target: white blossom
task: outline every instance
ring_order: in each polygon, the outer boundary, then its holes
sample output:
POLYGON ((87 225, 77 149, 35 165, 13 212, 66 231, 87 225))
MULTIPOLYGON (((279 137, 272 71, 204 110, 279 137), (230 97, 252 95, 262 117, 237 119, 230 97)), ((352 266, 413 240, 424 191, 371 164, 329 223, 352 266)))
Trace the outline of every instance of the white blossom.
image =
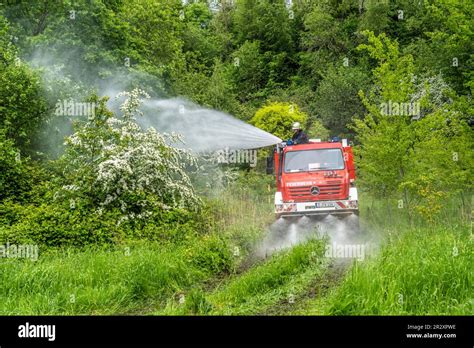
POLYGON ((131 92, 123 92, 118 96, 125 96, 125 101, 121 104, 122 117, 111 116, 103 122, 99 122, 100 117, 90 119, 65 141, 70 157, 66 171, 74 182, 69 185, 65 185, 63 189, 72 192, 82 191, 93 197, 104 197, 97 208, 101 214, 106 207, 117 207, 123 214, 118 223, 131 219, 144 219, 150 216, 155 209, 170 209, 178 207, 191 208, 201 203, 195 193, 189 177, 185 170, 187 166, 196 164, 196 158, 185 150, 169 146, 168 144, 182 141, 180 134, 160 134, 153 128, 143 131, 136 121, 136 116, 142 115, 138 109, 141 97, 150 97, 144 92, 136 88, 131 92), (85 180, 82 173, 91 173, 92 182, 85 180), (138 206, 140 211, 134 214, 138 206))

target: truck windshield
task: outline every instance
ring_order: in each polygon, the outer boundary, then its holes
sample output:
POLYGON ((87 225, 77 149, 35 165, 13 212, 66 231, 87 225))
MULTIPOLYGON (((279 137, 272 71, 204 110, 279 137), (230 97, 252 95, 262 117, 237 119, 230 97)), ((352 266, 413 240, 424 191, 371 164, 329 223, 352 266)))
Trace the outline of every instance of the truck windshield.
POLYGON ((341 149, 320 149, 312 150, 290 151, 285 154, 284 167, 286 173, 319 170, 337 170, 344 169, 344 163, 341 149))

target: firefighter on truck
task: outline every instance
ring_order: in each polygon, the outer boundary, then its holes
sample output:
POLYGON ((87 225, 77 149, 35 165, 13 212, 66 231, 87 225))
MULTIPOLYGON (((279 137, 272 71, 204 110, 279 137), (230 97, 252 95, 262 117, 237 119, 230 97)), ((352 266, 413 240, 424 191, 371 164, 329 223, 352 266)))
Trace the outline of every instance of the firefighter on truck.
POLYGON ((293 144, 305 144, 309 142, 308 139, 307 135, 302 130, 299 122, 295 122, 292 127, 293 133, 292 139, 291 139, 293 144))

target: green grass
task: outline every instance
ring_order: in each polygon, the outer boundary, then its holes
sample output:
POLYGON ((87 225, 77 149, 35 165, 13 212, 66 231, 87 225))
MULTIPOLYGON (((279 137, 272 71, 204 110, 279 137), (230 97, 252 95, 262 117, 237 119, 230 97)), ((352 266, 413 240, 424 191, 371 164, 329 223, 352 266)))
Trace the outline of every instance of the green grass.
POLYGON ((64 251, 50 252, 40 256, 38 261, 9 259, 0 259, 0 315, 31 315, 76 314, 121 314, 140 310, 148 306, 158 306, 177 293, 231 267, 231 260, 226 250, 219 249, 219 241, 211 237, 178 247, 163 246, 156 243, 140 243, 130 247, 129 254, 127 249, 109 250, 64 251), (200 257, 194 257, 195 252, 200 257))
POLYGON ((391 234, 386 244, 376 257, 354 265, 340 286, 334 289, 329 297, 323 300, 317 299, 309 302, 302 314, 354 315, 474 315, 473 282, 473 270, 474 262, 472 242, 467 226, 457 226, 452 228, 444 227, 416 229, 408 229, 398 234, 391 234))
POLYGON ((225 192, 213 201, 213 234, 189 234, 180 242, 136 242, 129 245, 130 255, 126 253, 126 245, 105 249, 98 248, 41 250, 38 261, 20 260, 0 258, 0 315, 148 314, 171 315, 266 315, 292 314, 313 315, 382 315, 473 314, 472 283, 474 261, 469 226, 446 221, 442 224, 422 225, 407 221, 405 212, 376 201, 372 204, 367 198, 361 209, 361 218, 368 229, 367 238, 381 241, 383 247, 376 256, 355 263, 345 272, 336 277, 330 266, 330 260, 324 257, 324 241, 316 240, 273 255, 270 259, 252 263, 248 257, 268 225, 272 221, 271 204, 265 195, 254 197, 244 192, 240 197, 233 192, 225 192), (240 248, 240 255, 233 255, 236 246, 240 248))
POLYGON ((254 242, 262 235, 264 223, 260 214, 271 212, 267 200, 258 199, 250 203, 248 195, 236 196, 230 192, 222 195, 213 201, 213 212, 215 219, 212 234, 207 234, 202 231, 188 235, 179 243, 161 241, 152 242, 144 240, 130 245, 130 255, 126 255, 126 245, 106 248, 71 248, 62 250, 53 248, 40 249, 39 259, 35 261, 0 258, 0 315, 50 315, 147 313, 159 309, 170 301, 174 301, 183 293, 192 293, 195 287, 206 286, 234 271, 250 252, 254 242), (234 256, 235 247, 239 247, 240 252, 239 256, 234 256))
POLYGON ((274 306, 288 304, 291 297, 296 301, 306 290, 311 283, 323 274, 328 262, 324 257, 324 243, 319 240, 299 245, 290 250, 274 255, 270 260, 256 266, 241 275, 235 275, 228 279, 208 295, 201 292, 195 292, 188 297, 185 303, 181 304, 175 301, 169 303, 167 308, 163 311, 159 311, 155 314, 170 314, 174 315, 187 314, 232 315, 244 315, 263 314, 274 306))

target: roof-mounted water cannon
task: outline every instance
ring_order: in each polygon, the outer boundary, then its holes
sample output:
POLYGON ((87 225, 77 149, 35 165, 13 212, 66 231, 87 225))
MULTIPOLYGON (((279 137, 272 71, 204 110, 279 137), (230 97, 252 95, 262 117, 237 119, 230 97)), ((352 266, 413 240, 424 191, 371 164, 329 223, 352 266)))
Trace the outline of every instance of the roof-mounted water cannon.
POLYGON ((276 144, 276 149, 277 153, 281 153, 281 152, 286 146, 290 146, 292 145, 292 141, 290 140, 286 141, 282 141, 281 143, 276 144))

